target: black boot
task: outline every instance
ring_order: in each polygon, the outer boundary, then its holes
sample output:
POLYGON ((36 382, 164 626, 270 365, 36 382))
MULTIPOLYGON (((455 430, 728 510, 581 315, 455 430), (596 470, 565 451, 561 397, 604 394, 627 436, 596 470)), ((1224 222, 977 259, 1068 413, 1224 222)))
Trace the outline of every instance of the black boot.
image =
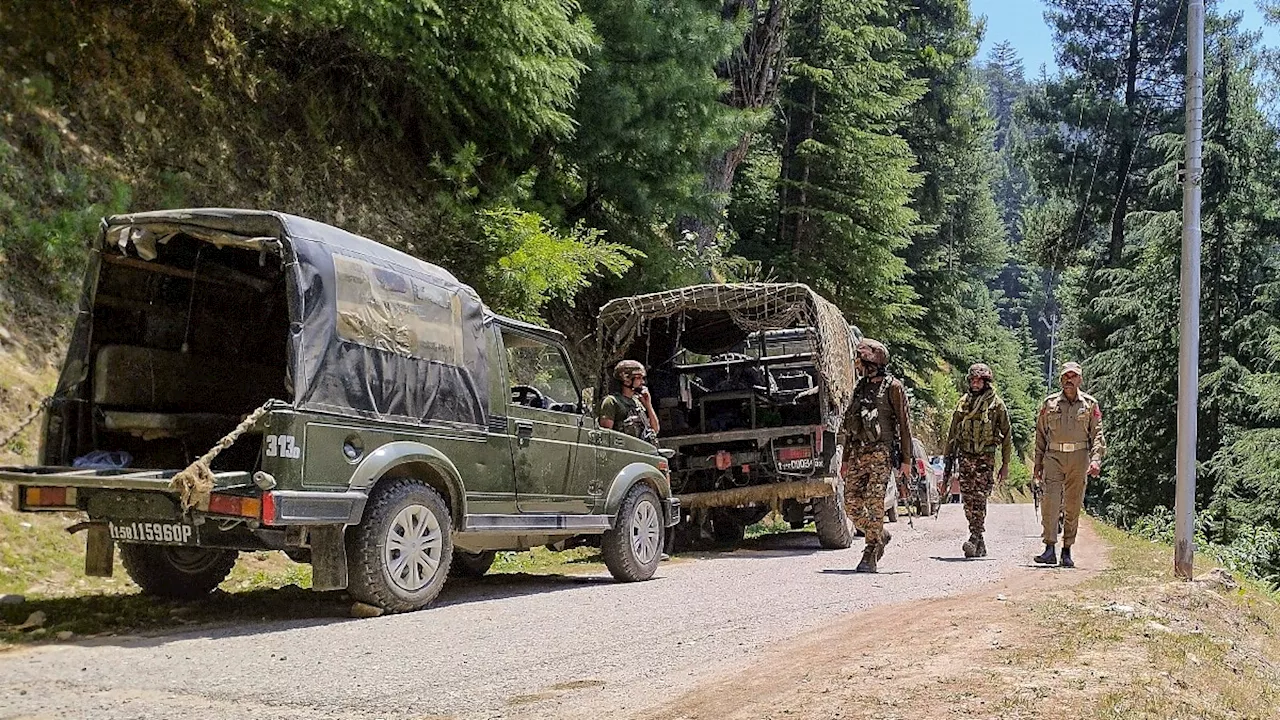
POLYGON ((1071 548, 1068 546, 1064 546, 1061 557, 1060 566, 1067 568, 1074 568, 1075 566, 1074 562, 1071 556, 1071 548))
POLYGON ((962 545, 962 550, 965 558, 970 559, 978 557, 978 545, 979 541, 977 533, 972 533, 969 537, 962 545))
POLYGON ((977 537, 976 549, 977 551, 977 557, 987 557, 987 551, 985 547, 985 541, 983 535, 979 534, 977 537))
POLYGON ((1057 564, 1055 546, 1051 544, 1046 544, 1044 552, 1040 555, 1033 558, 1033 561, 1040 564, 1051 565, 1057 564))
POLYGON ((881 538, 876 550, 875 559, 878 562, 884 555, 885 548, 892 538, 891 533, 886 529, 881 530, 881 538))
POLYGON ((854 572, 861 573, 877 573, 876 562, 876 558, 878 546, 869 544, 865 547, 861 561, 854 572))

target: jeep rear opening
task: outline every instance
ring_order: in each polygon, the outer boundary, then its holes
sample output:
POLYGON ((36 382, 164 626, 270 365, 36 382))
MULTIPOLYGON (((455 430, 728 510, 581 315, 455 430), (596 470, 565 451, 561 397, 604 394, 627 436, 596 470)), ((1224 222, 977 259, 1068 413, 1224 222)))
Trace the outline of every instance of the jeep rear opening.
POLYGON ((494 315, 447 271, 366 239, 317 222, 278 213, 204 208, 109 217, 95 241, 68 353, 46 420, 39 467, 0 467, 0 482, 15 484, 18 510, 87 512, 86 573, 109 576, 117 546, 127 572, 147 593, 194 598, 222 582, 242 550, 277 549, 313 566, 314 589, 347 589, 354 598, 393 611, 417 609, 433 600, 449 574, 483 574, 499 550, 598 544, 611 573, 625 581, 652 577, 663 551, 664 528, 679 520, 663 459, 652 445, 594 425, 559 333, 494 315))
POLYGON ((600 312, 598 330, 603 379, 615 362, 627 358, 645 363, 662 433, 660 447, 674 452, 671 469, 672 485, 687 519, 677 526, 677 545, 741 541, 745 528, 776 508, 796 528, 813 518, 823 548, 846 548, 854 536, 843 506, 838 432, 855 383, 851 354, 856 332, 835 307, 806 286, 798 284, 739 284, 697 286, 610 301, 600 312))

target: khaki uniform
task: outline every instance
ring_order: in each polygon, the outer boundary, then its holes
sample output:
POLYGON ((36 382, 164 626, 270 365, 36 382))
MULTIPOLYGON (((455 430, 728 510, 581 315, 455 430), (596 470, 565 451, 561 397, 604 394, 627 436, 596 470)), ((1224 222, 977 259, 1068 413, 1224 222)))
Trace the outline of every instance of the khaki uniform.
POLYGON ((1047 546, 1056 544, 1059 511, 1064 514, 1063 547, 1070 548, 1075 540, 1087 482, 1087 472, 1091 462, 1101 462, 1106 449, 1102 428, 1102 415, 1098 401, 1087 393, 1079 392, 1073 402, 1060 391, 1048 397, 1042 404, 1037 418, 1034 466, 1041 475, 1043 498, 1041 505, 1043 534, 1043 541, 1047 546))

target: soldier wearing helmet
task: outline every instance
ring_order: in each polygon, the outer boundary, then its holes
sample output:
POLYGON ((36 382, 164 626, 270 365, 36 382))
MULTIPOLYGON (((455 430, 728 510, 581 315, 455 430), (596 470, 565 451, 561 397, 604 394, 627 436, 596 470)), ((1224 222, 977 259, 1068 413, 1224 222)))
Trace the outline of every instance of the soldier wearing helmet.
POLYGON ((1063 513, 1063 546, 1060 564, 1064 567, 1074 567, 1071 549, 1076 537, 1088 476, 1098 477, 1106 447, 1102 429, 1102 414, 1098 400, 1079 390, 1083 379, 1082 367, 1074 361, 1062 365, 1060 376, 1061 392, 1049 396, 1042 404, 1037 418, 1034 463, 1034 479, 1037 484, 1043 483, 1044 498, 1041 504, 1044 552, 1034 558, 1035 563, 1057 565, 1056 548, 1059 510, 1063 513))
POLYGON ((988 497, 994 486, 995 451, 1000 450, 1001 464, 998 477, 1002 483, 1007 482, 1013 450, 1009 416, 1005 405, 994 388, 991 367, 978 362, 969 368, 967 375, 968 392, 962 397, 952 416, 945 451, 946 463, 943 485, 949 484, 953 468, 958 470, 963 504, 970 531, 969 539, 961 545, 965 558, 985 557, 986 553, 984 536, 988 497))
POLYGON ((620 386, 619 392, 611 394, 604 399, 600 407, 599 423, 602 428, 617 430, 652 443, 656 441, 660 425, 652 405, 650 393, 645 385, 646 371, 642 363, 634 360, 622 360, 614 367, 614 374, 620 386))
POLYGON ((847 470, 844 489, 845 510, 866 537, 866 547, 856 571, 874 573, 892 534, 883 528, 885 495, 895 464, 904 475, 909 473, 912 439, 905 388, 901 381, 886 373, 890 354, 882 343, 867 338, 857 343, 855 361, 861 377, 854 391, 854 397, 843 423, 842 432, 844 436, 847 470))

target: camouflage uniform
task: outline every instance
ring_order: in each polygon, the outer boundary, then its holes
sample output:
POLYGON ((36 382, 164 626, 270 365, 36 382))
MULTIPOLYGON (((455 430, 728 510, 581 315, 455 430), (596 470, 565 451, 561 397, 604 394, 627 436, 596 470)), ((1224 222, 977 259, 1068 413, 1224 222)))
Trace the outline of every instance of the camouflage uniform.
POLYGON ((963 547, 966 557, 981 557, 986 555, 984 536, 988 497, 994 485, 995 454, 998 449, 1006 466, 1011 460, 1013 451, 1011 428, 1007 410, 1002 400, 991 385, 992 379, 990 368, 983 364, 975 364, 969 370, 969 378, 980 378, 986 381, 982 392, 970 392, 963 396, 952 416, 945 453, 949 460, 955 458, 970 537, 963 547))
POLYGON ((963 453, 958 457, 958 468, 963 504, 971 535, 979 537, 984 535, 988 496, 993 489, 995 460, 994 455, 963 453))
POLYGON ((858 529, 864 533, 868 544, 878 544, 881 539, 885 509, 885 496, 891 470, 890 448, 878 443, 849 456, 846 476, 844 501, 846 512, 858 529))
POLYGON ((888 350, 877 341, 864 339, 858 344, 859 359, 871 375, 862 377, 854 391, 854 398, 845 416, 842 431, 846 445, 845 508, 856 526, 866 536, 866 545, 858 571, 876 572, 876 564, 892 536, 883 529, 885 508, 884 497, 892 471, 893 453, 900 452, 902 458, 911 459, 912 438, 905 389, 900 380, 884 373, 883 369, 888 361, 888 350))

